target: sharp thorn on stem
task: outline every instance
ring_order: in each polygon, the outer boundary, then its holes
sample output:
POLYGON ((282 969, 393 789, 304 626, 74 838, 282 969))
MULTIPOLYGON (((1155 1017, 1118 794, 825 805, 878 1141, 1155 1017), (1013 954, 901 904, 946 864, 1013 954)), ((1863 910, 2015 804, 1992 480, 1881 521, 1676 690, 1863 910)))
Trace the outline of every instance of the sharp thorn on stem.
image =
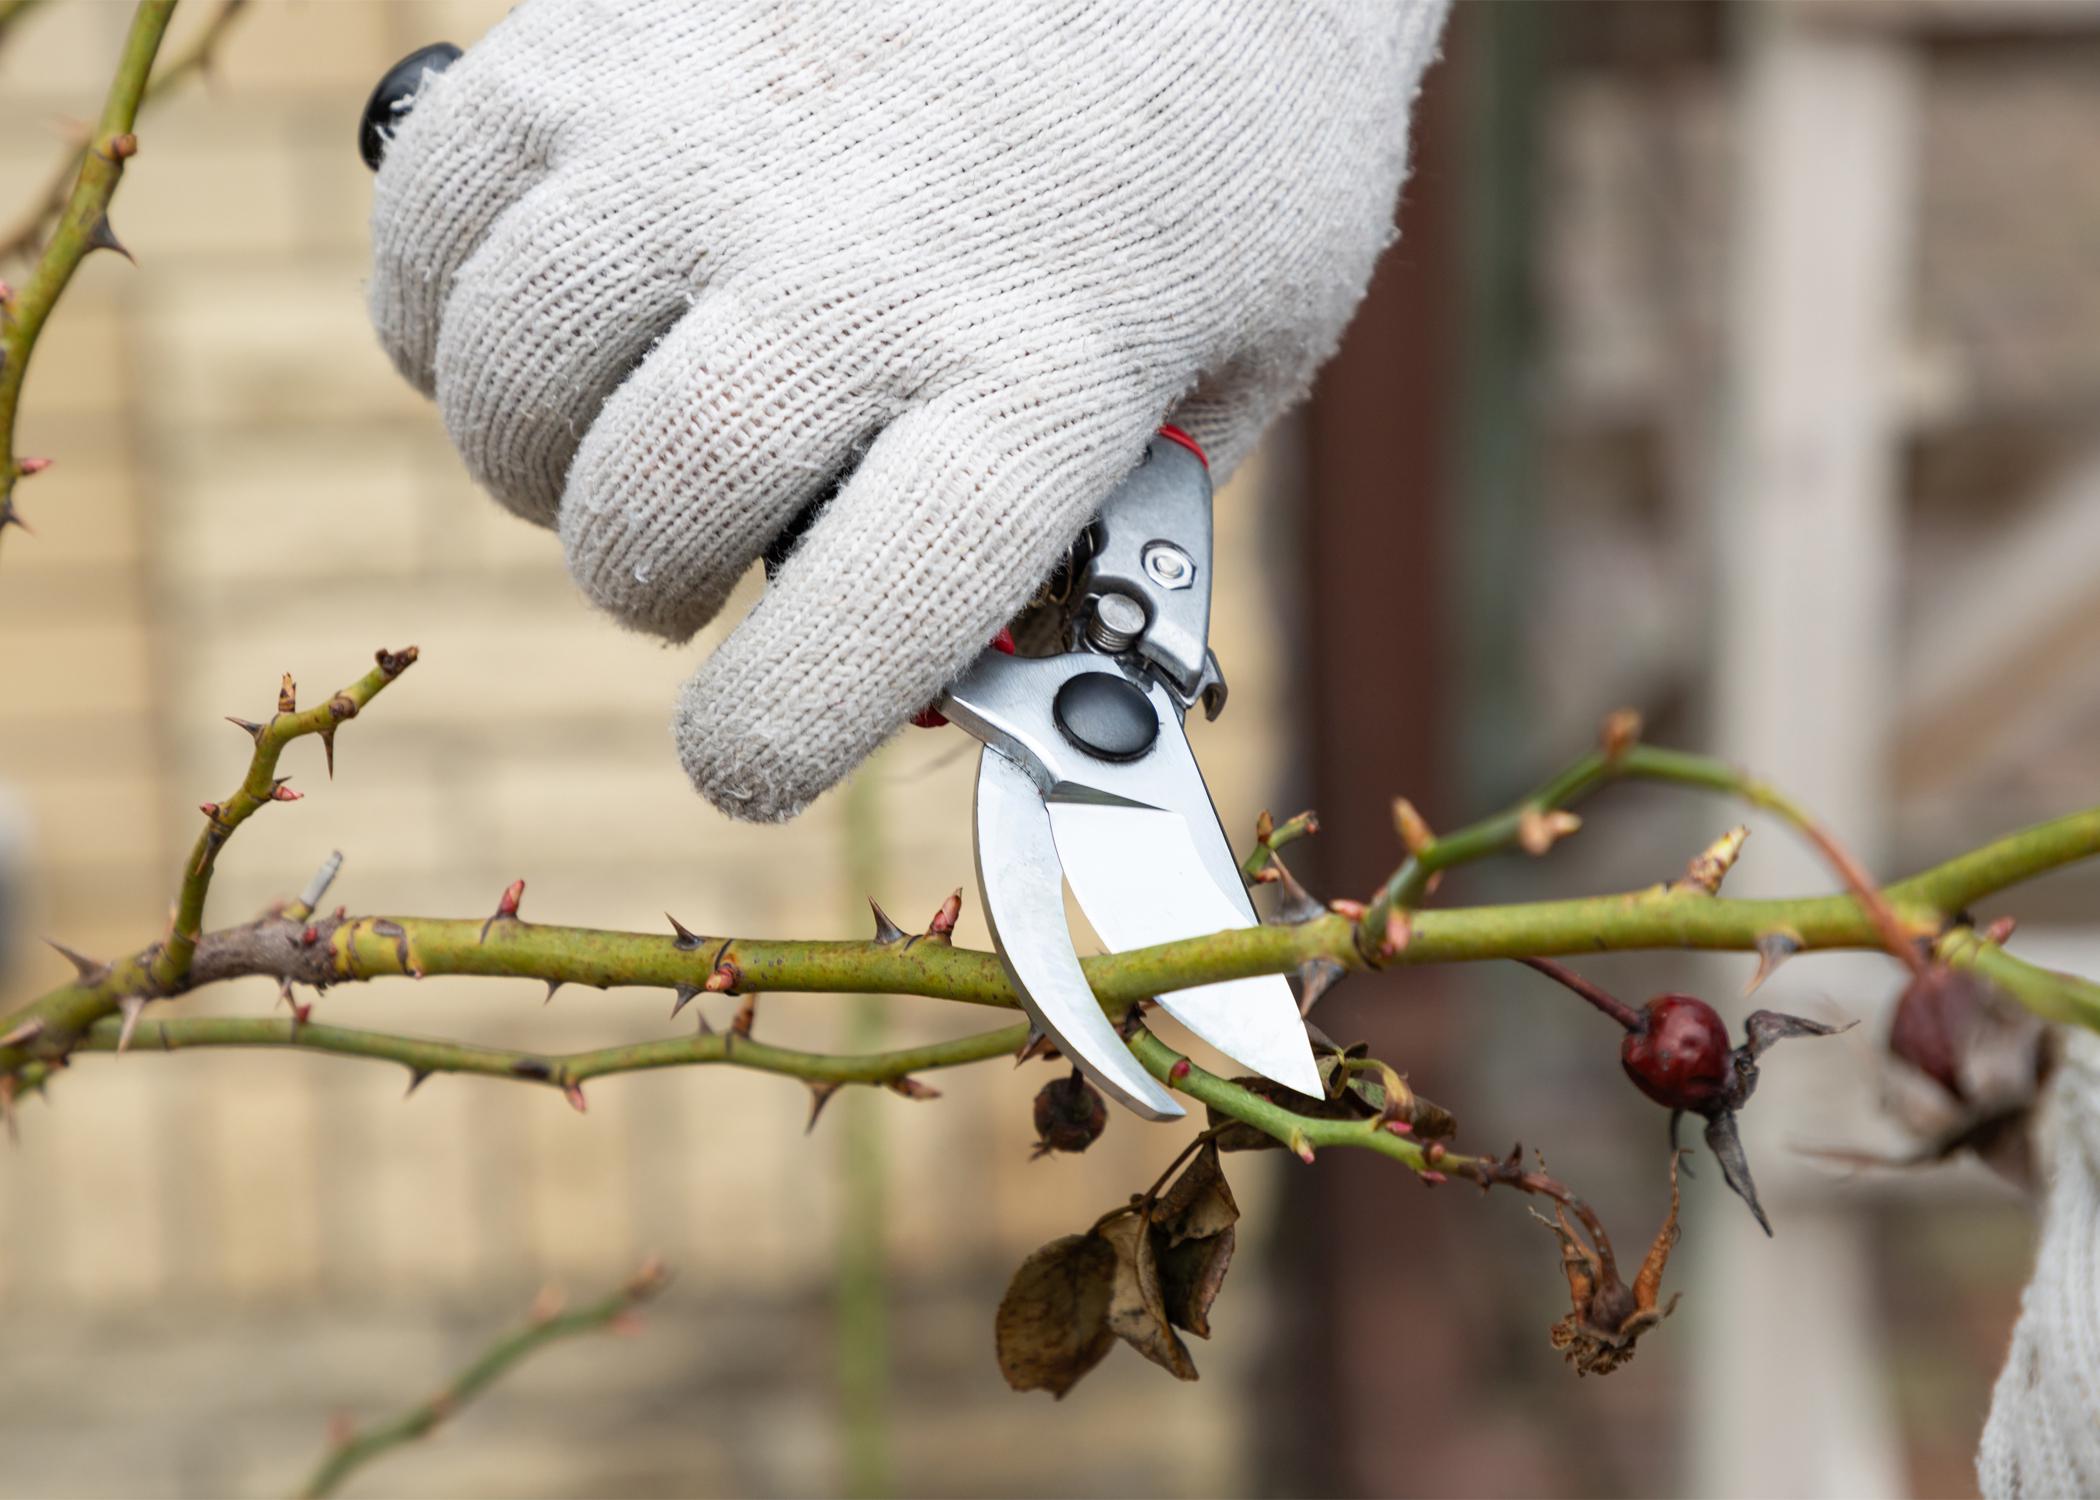
POLYGON ((119 1002, 122 1020, 116 1051, 119 1056, 125 1053, 130 1045, 138 1022, 146 1002, 142 996, 126 996, 119 1002))
POLYGON ((674 999, 669 1018, 675 1020, 684 1008, 701 993, 700 987, 686 984, 678 984, 674 990, 674 999))
POLYGON ((887 946, 903 940, 906 934, 871 896, 868 902, 874 917, 875 932, 873 941, 879 945, 887 946))
POLYGON ((1754 947, 1758 955, 1758 965, 1741 994, 1745 998, 1755 993, 1785 961, 1801 951, 1803 944, 1799 935, 1785 929, 1775 929, 1757 936, 1754 947))
POLYGON ((543 1006, 551 1002, 564 981, 556 979, 549 979, 545 981, 546 991, 543 1001, 543 1006))
POLYGON ((86 956, 47 936, 44 941, 73 965, 80 980, 87 983, 98 983, 108 973, 109 965, 86 956))
POLYGON ((695 951, 701 946, 704 940, 689 930, 673 916, 666 912, 666 919, 674 929, 674 947, 681 951, 695 951))
POLYGON ((404 1100, 412 1096, 432 1075, 432 1070, 420 1068, 411 1068, 409 1074, 409 1080, 403 1095, 404 1100))
POLYGON ((136 267, 137 262, 131 251, 122 243, 115 233, 108 217, 106 213, 98 216, 88 235, 87 251, 104 250, 115 252, 136 267))
POLYGON ((22 1046, 42 1033, 45 1028, 45 1021, 40 1017, 32 1016, 13 1028, 4 1035, 0 1035, 0 1048, 12 1048, 22 1046))
POLYGON ((811 1133, 825 1107, 833 1096, 844 1086, 835 1080, 808 1083, 811 1096, 811 1105, 805 1128, 805 1134, 811 1133))

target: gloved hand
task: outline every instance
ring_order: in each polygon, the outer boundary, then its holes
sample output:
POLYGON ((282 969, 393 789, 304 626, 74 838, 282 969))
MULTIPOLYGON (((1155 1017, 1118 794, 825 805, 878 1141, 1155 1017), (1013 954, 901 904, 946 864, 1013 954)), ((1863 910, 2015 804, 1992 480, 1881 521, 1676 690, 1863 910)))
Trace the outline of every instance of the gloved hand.
POLYGON ((2100 1037, 2076 1027, 2064 1028, 2064 1051, 2043 1125, 2052 1148, 2045 1166, 2049 1181, 2035 1269, 2025 1293, 2007 1361, 1997 1383, 1977 1460, 1981 1491, 1995 1500, 2100 1494, 2100 1037))
POLYGON ((716 614, 737 579, 804 504, 853 472, 760 603, 683 690, 673 729, 691 779, 726 812, 760 821, 791 817, 939 693, 1029 595, 1165 418, 1193 432, 1222 478, 1335 347, 1386 241, 1405 162, 1408 108, 1437 43, 1445 0, 725 0, 527 0, 421 94, 377 177, 370 314, 397 367, 438 405, 474 476, 519 515, 559 530, 572 573, 590 596, 631 626, 683 640, 716 614))

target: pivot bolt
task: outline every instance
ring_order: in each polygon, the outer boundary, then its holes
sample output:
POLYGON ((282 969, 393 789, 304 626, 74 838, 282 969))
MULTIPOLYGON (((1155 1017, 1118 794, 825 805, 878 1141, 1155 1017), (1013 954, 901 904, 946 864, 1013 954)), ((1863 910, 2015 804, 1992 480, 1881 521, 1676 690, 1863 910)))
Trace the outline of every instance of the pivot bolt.
POLYGON ((1124 652, 1143 634, 1148 622, 1144 607, 1136 600, 1121 592, 1108 592, 1096 599, 1087 627, 1087 640, 1098 650, 1108 654, 1124 652))

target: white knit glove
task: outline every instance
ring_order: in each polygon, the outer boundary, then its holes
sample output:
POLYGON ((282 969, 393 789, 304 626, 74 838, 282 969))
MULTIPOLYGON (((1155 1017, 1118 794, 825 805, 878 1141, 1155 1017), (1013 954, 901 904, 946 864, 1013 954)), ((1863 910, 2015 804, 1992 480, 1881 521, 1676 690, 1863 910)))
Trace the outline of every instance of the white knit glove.
POLYGON ((467 466, 505 505, 560 532, 572 573, 590 596, 631 626, 682 640, 707 622, 769 540, 846 469, 854 474, 757 607, 683 690, 673 729, 693 782, 727 812, 764 821, 792 816, 940 692, 1027 597, 1167 417, 1193 432, 1222 478, 1333 350, 1387 241, 1405 161, 1408 108, 1436 46, 1445 0, 526 0, 423 94, 391 145, 376 188, 371 318, 397 366, 437 402, 467 466))
POLYGON ((1995 1500, 2024 1500, 2100 1494, 2100 1035, 2067 1027, 2064 1056, 2052 1087, 2050 1132, 2053 1154, 2036 1267, 2026 1290, 2007 1361, 1998 1380, 1977 1460, 1981 1492, 1995 1500))

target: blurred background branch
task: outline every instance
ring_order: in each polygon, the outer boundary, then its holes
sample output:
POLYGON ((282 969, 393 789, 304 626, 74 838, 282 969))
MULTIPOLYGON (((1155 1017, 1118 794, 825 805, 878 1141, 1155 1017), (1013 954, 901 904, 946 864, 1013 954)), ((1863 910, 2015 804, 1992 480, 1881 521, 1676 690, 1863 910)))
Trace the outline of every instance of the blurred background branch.
POLYGON ((298 1493, 302 1500, 317 1500, 335 1493, 355 1472, 399 1447, 426 1437, 527 1358, 549 1346, 577 1336, 609 1330, 627 1335, 640 1331, 634 1310, 660 1293, 670 1280, 669 1270, 652 1257, 615 1291, 582 1307, 564 1309, 560 1295, 551 1287, 545 1290, 525 1325, 498 1338, 434 1395, 394 1417, 378 1423, 349 1427, 331 1439, 329 1451, 298 1493))

